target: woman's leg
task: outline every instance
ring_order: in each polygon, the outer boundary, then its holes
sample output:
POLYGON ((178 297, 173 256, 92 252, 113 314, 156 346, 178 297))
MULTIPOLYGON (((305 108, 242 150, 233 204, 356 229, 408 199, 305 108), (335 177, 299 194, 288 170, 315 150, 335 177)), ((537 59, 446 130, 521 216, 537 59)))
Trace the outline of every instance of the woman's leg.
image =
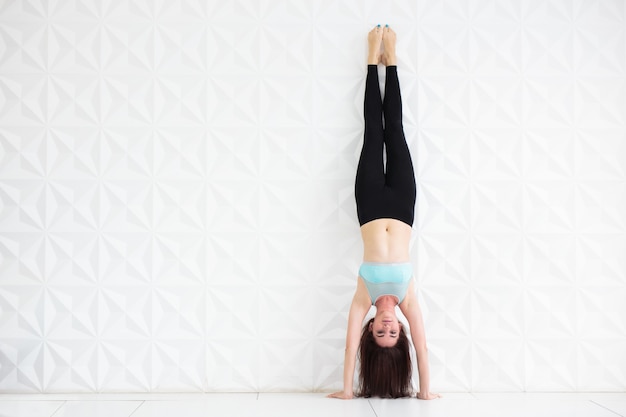
POLYGON ((375 217, 375 208, 374 204, 385 184, 385 178, 383 160, 383 151, 384 141, 382 101, 380 91, 377 64, 380 60, 380 49, 382 42, 383 30, 378 26, 368 33, 369 52, 364 102, 364 113, 365 125, 364 138, 356 175, 355 186, 355 194, 359 221, 361 225, 375 217))
POLYGON ((395 34, 391 29, 385 28, 385 55, 384 59, 388 65, 386 69, 385 96, 383 106, 385 122, 385 140, 387 157, 386 178, 386 184, 393 194, 395 215, 412 226, 414 216, 414 209, 416 197, 416 187, 414 170, 409 149, 403 132, 402 115, 402 104, 400 88, 396 65, 389 65, 390 61, 395 64, 395 34))
POLYGON ((377 65, 368 65, 365 91, 364 108, 365 127, 364 138, 356 175, 355 192, 358 218, 361 226, 375 217, 374 209, 376 200, 385 185, 385 177, 383 159, 384 133, 383 126, 383 109, 379 86, 377 65))

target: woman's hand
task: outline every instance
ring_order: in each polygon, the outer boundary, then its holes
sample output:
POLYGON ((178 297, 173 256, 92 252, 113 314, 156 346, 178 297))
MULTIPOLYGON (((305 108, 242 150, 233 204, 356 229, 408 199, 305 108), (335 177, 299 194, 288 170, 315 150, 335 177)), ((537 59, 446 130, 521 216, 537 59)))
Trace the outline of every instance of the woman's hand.
POLYGON ((430 400, 434 399, 441 398, 441 396, 440 394, 427 392, 426 393, 418 392, 417 394, 417 398, 423 400, 430 400))
POLYGON ((346 400, 351 399, 353 398, 353 394, 352 392, 348 392, 340 391, 338 392, 332 393, 327 396, 327 398, 336 398, 346 400))

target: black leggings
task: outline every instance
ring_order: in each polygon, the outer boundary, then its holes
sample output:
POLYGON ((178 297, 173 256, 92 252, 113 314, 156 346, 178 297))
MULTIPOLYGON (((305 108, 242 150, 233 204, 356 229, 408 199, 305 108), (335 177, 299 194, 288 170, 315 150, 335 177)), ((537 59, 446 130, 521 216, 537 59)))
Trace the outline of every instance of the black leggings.
POLYGON ((400 89, 396 66, 387 66, 384 103, 380 94, 377 65, 368 65, 364 104, 365 127, 364 140, 357 171, 355 185, 355 193, 358 217, 361 226, 370 221, 381 218, 393 218, 412 226, 414 219, 414 210, 416 198, 416 186, 414 172, 410 154, 404 135, 402 121, 402 107, 400 89), (383 162, 383 144, 387 153, 386 172, 383 162), (385 125, 383 129, 383 114, 385 125))

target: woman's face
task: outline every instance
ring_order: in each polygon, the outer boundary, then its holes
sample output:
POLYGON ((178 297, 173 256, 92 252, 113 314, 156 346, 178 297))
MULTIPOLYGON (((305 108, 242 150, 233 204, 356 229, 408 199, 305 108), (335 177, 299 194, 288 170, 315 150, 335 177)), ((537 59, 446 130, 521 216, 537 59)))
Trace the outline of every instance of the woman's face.
POLYGON ((400 333, 400 324, 395 314, 388 312, 383 312, 375 316, 373 323, 370 324, 370 329, 373 333, 374 339, 379 346, 384 347, 392 347, 397 344, 400 333))

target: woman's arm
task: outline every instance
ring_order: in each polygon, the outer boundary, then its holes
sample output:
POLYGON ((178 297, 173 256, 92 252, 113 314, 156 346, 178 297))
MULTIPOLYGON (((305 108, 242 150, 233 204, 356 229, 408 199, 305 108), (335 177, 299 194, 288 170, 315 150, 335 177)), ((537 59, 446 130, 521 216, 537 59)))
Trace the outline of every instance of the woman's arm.
POLYGON ((364 318, 371 306, 371 301, 367 289, 359 277, 358 279, 357 288, 350 307, 346 340, 346 344, 344 361, 343 384, 343 391, 333 393, 328 396, 332 398, 349 399, 353 398, 353 384, 354 372, 356 364, 356 356, 358 351, 362 327, 364 318))
POLYGON ((440 395, 431 393, 429 385, 430 379, 429 372, 428 353, 422 314, 418 302, 414 287, 414 281, 412 280, 407 291, 406 297, 400 305, 400 309, 408 321, 412 340, 416 351, 417 362, 419 377, 419 386, 420 390, 416 396, 421 399, 430 399, 439 398, 440 395))

